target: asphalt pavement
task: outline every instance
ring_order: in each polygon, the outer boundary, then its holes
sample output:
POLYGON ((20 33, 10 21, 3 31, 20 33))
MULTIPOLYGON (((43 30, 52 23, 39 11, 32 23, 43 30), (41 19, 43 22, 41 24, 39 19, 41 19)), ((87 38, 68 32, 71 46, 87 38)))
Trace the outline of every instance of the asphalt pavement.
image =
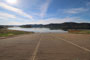
POLYGON ((90 60, 90 35, 76 34, 67 34, 51 33, 38 33, 34 34, 30 34, 14 37, 4 39, 0 39, 0 60, 90 60))

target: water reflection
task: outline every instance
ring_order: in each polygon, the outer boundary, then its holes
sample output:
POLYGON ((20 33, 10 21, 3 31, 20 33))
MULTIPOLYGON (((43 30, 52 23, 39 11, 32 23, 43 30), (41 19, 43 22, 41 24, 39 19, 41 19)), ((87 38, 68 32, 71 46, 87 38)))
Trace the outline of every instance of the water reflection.
POLYGON ((68 32, 60 29, 56 29, 46 28, 27 28, 15 27, 11 27, 7 29, 16 30, 25 31, 39 33, 37 32, 42 33, 66 33, 68 32))

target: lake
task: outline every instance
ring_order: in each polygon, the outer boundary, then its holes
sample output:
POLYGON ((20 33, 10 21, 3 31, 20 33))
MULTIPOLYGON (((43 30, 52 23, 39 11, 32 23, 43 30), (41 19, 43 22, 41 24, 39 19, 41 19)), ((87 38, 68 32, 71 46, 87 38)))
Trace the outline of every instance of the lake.
POLYGON ((11 27, 7 29, 14 30, 25 31, 29 32, 42 33, 66 33, 68 32, 60 29, 58 31, 57 29, 55 30, 56 29, 52 30, 48 28, 27 28, 15 27, 11 27))

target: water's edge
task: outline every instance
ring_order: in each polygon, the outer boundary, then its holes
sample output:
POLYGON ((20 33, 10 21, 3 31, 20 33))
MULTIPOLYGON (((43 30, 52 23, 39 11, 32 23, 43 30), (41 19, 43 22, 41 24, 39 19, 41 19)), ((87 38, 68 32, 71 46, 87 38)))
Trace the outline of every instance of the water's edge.
POLYGON ((7 29, 14 30, 25 31, 29 32, 42 33, 67 33, 69 31, 60 30, 62 29, 56 30, 58 29, 54 30, 50 30, 49 28, 27 28, 15 27, 11 27, 7 29))

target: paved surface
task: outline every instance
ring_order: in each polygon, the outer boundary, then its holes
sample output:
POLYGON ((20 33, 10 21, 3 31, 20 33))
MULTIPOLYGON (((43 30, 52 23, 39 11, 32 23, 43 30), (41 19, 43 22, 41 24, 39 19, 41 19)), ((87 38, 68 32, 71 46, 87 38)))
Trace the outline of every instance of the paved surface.
POLYGON ((74 34, 62 34, 54 33, 50 34, 52 33, 42 34, 39 33, 37 34, 24 35, 16 37, 4 39, 0 39, 0 60, 90 60, 90 35, 74 34))

